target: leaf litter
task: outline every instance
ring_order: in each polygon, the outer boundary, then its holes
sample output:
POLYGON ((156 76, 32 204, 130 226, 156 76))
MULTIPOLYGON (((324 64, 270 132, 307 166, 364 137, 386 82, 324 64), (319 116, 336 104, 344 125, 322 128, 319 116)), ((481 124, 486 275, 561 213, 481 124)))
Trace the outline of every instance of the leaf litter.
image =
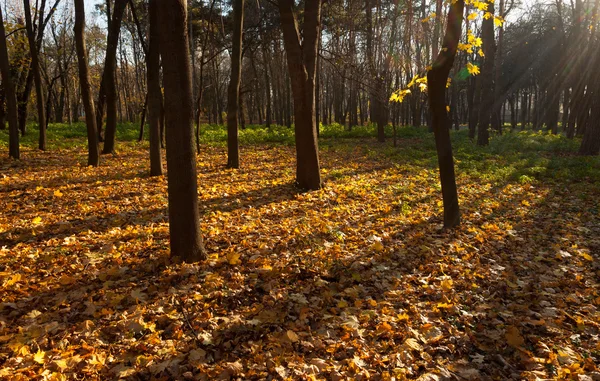
POLYGON ((23 162, 0 160, 0 287, 0 378, 15 380, 122 379, 224 379, 388 380, 599 379, 597 365, 600 355, 599 324, 599 187, 589 182, 488 183, 480 177, 458 173, 463 223, 456 231, 441 231, 441 207, 436 169, 394 161, 382 154, 372 154, 377 145, 361 140, 362 146, 346 144, 321 149, 325 188, 319 192, 299 193, 293 186, 293 148, 277 146, 258 146, 242 150, 243 168, 236 172, 223 168, 225 153, 223 147, 206 147, 198 158, 200 209, 209 260, 198 264, 182 264, 168 256, 166 179, 146 177, 146 150, 125 143, 119 156, 105 156, 100 168, 82 167, 82 153, 71 149, 52 152, 25 151, 23 162))

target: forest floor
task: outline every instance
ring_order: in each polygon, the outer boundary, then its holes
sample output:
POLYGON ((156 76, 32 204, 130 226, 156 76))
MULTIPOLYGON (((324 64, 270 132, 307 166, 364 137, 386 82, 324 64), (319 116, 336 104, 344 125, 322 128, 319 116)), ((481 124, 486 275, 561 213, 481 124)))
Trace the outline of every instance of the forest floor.
MULTIPOLYGON (((21 380, 111 379, 154 380, 184 379, 473 380, 600 379, 600 159, 576 156, 577 143, 542 133, 511 133, 493 139, 489 148, 474 147, 463 132, 453 133, 462 219, 459 229, 441 230, 441 200, 432 135, 420 129, 400 128, 397 148, 365 136, 373 132, 325 130, 320 144, 324 190, 300 194, 293 186, 296 159, 286 130, 242 132, 241 170, 225 170, 226 152, 219 127, 206 128, 197 164, 202 227, 210 259, 199 264, 182 264, 169 258, 166 178, 149 178, 147 143, 120 141, 117 155, 102 156, 100 168, 86 168, 84 130, 69 135, 65 126, 52 126, 48 152, 35 151, 32 137, 23 149, 21 162, 5 159, 6 135, 0 131, 0 293, 0 379, 21 380)), ((119 136, 135 136, 135 130, 123 130, 119 136)))

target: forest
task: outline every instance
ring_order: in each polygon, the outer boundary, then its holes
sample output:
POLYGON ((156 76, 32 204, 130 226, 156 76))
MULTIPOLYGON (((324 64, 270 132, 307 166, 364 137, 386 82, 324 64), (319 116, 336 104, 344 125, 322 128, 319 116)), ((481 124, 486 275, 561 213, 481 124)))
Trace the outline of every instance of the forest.
POLYGON ((13 380, 457 380, 600 380, 600 0, 35 0, 0 0, 0 379, 13 380))

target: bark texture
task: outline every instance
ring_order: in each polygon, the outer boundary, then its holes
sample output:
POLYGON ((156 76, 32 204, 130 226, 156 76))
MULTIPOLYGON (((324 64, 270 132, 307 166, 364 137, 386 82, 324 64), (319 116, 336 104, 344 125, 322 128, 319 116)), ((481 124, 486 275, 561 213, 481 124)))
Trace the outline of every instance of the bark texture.
POLYGON ((150 133, 150 176, 159 176, 163 174, 163 169, 161 153, 161 139, 160 128, 161 110, 163 102, 160 84, 160 65, 159 38, 157 0, 150 0, 148 9, 150 22, 148 55, 147 56, 147 64, 148 110, 148 118, 150 133))
POLYGON ((306 0, 304 9, 303 38, 301 39, 293 0, 279 0, 278 5, 280 11, 285 50, 287 55, 287 62, 294 102, 296 153, 297 157, 296 180, 297 184, 301 189, 312 190, 321 189, 321 183, 316 124, 315 119, 315 81, 316 61, 320 31, 321 0, 306 0))
POLYGON ((240 168, 239 155, 239 149, 238 128, 239 114, 240 88, 242 65, 242 39, 244 16, 244 0, 234 0, 233 5, 234 26, 232 38, 231 74, 228 92, 227 119, 227 137, 228 155, 227 168, 240 168))
POLYGON ((464 9, 464 0, 459 0, 451 5, 448 15, 447 27, 444 38, 442 48, 427 76, 428 84, 428 94, 432 119, 432 126, 435 137, 443 199, 444 215, 444 228, 452 228, 460 224, 460 215, 457 188, 455 178, 455 173, 450 135, 451 122, 446 107, 445 94, 447 78, 453 65, 462 28, 462 20, 464 9))
POLYGON ((89 72, 87 52, 85 40, 85 9, 83 0, 75 0, 75 24, 74 29, 77 55, 81 96, 85 111, 86 124, 88 143, 88 165, 95 166, 99 166, 99 152, 98 137, 96 125, 95 112, 93 99, 91 94, 90 77, 89 72))
POLYGON ((115 147, 117 119, 118 103, 118 98, 116 80, 116 55, 121 25, 123 14, 127 4, 127 0, 115 0, 114 9, 109 27, 109 31, 107 39, 107 49, 106 53, 105 64, 102 81, 106 92, 106 125, 104 146, 102 153, 105 154, 114 153, 115 147))
POLYGON ((18 117, 16 92, 13 80, 11 75, 10 68, 3 17, 1 6, 0 7, 0 72, 5 93, 9 130, 9 156, 15 159, 20 159, 18 117))
POLYGON ((187 29, 187 7, 186 0, 156 1, 158 9, 160 44, 159 48, 163 64, 163 79, 165 100, 164 104, 165 112, 168 179, 168 200, 171 255, 180 257, 187 262, 196 262, 206 258, 206 251, 204 247, 201 233, 198 204, 196 163, 193 127, 194 114, 193 109, 192 80, 187 29))

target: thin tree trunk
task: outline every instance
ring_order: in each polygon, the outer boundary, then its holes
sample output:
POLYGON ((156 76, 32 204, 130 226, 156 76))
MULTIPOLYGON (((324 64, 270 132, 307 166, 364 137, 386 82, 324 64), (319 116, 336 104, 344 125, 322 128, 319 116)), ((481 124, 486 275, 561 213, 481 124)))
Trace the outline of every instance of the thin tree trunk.
MULTIPOLYGON (((491 17, 482 21, 482 34, 484 57, 481 73, 477 81, 481 81, 481 106, 479 111, 479 115, 477 131, 477 145, 484 146, 489 144, 489 130, 492 114, 494 107, 494 77, 495 53, 494 18, 491 17)), ((488 11, 494 16, 494 3, 488 0, 488 11)))
MULTIPOLYGON (((40 150, 46 150, 46 121, 44 95, 42 87, 42 80, 35 33, 32 20, 30 4, 29 0, 24 0, 24 5, 26 24, 27 34, 29 43, 31 58, 31 68, 33 71, 36 93, 36 101, 38 114, 39 136, 39 142, 38 146, 40 150)), ((43 28, 43 12, 45 5, 45 0, 42 0, 40 10, 40 18, 38 28, 43 28)))
POLYGON ((160 86, 160 68, 159 33, 157 7, 158 0, 149 0, 149 36, 147 60, 147 86, 148 118, 150 133, 150 176, 159 176, 163 174, 163 169, 161 153, 161 111, 163 103, 162 94, 160 86))
POLYGON ((442 48, 427 76, 428 82, 428 94, 432 119, 432 125, 436 143, 443 199, 444 213, 444 228, 452 228, 460 224, 460 215, 451 142, 450 137, 451 122, 446 109, 445 93, 447 79, 454 61, 461 32, 464 7, 464 0, 458 0, 451 4, 448 16, 447 27, 442 48))
POLYGON ((104 146, 102 152, 104 154, 114 153, 115 147, 118 106, 118 96, 116 82, 116 56, 122 18, 127 4, 127 0, 115 0, 113 14, 111 19, 107 41, 107 46, 104 70, 103 75, 103 80, 106 91, 106 128, 104 146))
POLYGON ((0 4, 0 72, 2 79, 6 100, 9 129, 9 156, 15 159, 20 159, 19 138, 17 100, 13 80, 11 76, 10 68, 3 17, 2 9, 0 4))
POLYGON ((75 0, 75 25, 74 27, 78 62, 80 87, 81 95, 85 110, 86 124, 88 143, 88 165, 95 166, 99 166, 99 149, 97 137, 95 113, 93 99, 91 94, 90 77, 89 73, 87 52, 85 40, 85 13, 84 0, 75 0))
POLYGON ((143 140, 145 123, 146 121, 146 117, 148 102, 148 94, 146 94, 144 104, 142 110, 141 120, 140 125, 140 130, 138 138, 138 142, 140 142, 143 140))
POLYGON ((238 114, 240 95, 240 88, 242 65, 242 39, 244 16, 244 0, 234 0, 233 5, 233 24, 231 66, 231 76, 228 90, 227 119, 227 137, 228 155, 227 168, 239 168, 239 149, 238 128, 239 114, 238 114))
POLYGON ((29 68, 25 76, 25 84, 22 92, 17 95, 18 105, 18 117, 19 129, 23 137, 27 133, 27 124, 28 104, 32 88, 34 81, 34 77, 32 68, 32 64, 30 62, 29 68))

